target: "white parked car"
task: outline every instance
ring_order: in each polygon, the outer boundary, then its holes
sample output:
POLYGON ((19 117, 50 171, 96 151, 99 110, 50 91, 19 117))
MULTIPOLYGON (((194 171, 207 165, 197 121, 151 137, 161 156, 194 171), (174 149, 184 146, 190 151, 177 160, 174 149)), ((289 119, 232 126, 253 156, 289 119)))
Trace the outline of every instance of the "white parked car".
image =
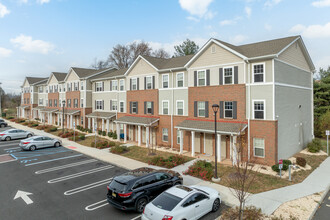
POLYGON ((165 191, 148 204, 146 206, 142 215, 142 220, 197 220, 211 211, 216 212, 220 207, 221 201, 220 194, 214 189, 208 187, 200 186, 185 186, 179 185, 171 188, 165 191))

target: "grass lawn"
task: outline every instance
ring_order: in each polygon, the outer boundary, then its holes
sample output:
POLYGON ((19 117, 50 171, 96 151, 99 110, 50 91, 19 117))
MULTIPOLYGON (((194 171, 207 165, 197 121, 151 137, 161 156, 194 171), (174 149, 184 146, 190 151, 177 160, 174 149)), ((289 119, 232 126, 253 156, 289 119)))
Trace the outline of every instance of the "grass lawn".
MULTIPOLYGON (((131 146, 130 148, 129 146, 129 151, 120 155, 136 160, 143 162, 148 163, 150 159, 157 156, 161 156, 165 158, 167 158, 171 156, 177 155, 177 154, 166 152, 160 151, 156 151, 156 155, 149 155, 148 153, 148 149, 146 148, 135 146, 131 146)), ((184 156, 182 157, 186 160, 184 161, 187 162, 194 159, 195 158, 184 156)))

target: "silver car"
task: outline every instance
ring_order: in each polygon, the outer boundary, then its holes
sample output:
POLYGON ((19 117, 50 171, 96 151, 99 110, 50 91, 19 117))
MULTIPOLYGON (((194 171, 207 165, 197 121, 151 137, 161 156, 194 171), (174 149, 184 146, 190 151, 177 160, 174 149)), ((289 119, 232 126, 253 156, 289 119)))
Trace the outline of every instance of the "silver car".
POLYGON ((35 134, 32 132, 26 131, 18 129, 11 129, 1 132, 0 133, 0 140, 2 140, 9 141, 13 139, 28 138, 33 136, 35 134))
POLYGON ((22 150, 28 150, 33 151, 37 149, 49 147, 58 147, 62 145, 61 141, 57 139, 44 136, 35 136, 22 140, 21 141, 19 145, 19 148, 20 146, 22 150))

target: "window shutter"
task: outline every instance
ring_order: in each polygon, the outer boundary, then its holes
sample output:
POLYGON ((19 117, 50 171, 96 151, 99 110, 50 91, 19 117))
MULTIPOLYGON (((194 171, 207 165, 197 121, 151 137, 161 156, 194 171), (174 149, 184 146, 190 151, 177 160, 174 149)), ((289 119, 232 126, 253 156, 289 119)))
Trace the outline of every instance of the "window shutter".
POLYGON ((104 82, 102 82, 102 91, 104 91, 104 82))
POLYGON ((102 100, 102 110, 104 110, 104 100, 102 100))
POLYGON ((147 102, 144 102, 144 114, 148 113, 147 112, 146 108, 147 104, 147 102))
POLYGON ((237 101, 233 101, 233 119, 237 119, 237 101))
POLYGON ((153 116, 154 112, 154 102, 151 102, 151 113, 153 116))
POLYGON ((79 82, 77 82, 77 88, 79 92, 79 82))
POLYGON ((131 115, 132 112, 132 102, 129 102, 129 111, 131 115))
POLYGON ((112 108, 112 100, 110 100, 110 111, 114 110, 112 108))
POLYGON ((223 85, 223 68, 219 68, 219 85, 223 85))
POLYGON ((155 76, 152 76, 152 84, 153 84, 152 88, 155 89, 155 76))
POLYGON ((197 111, 197 101, 194 101, 194 117, 197 117, 198 116, 197 111))
POLYGON ((146 77, 144 77, 144 90, 146 90, 146 77))
POLYGON ((210 84, 210 71, 208 68, 206 71, 206 85, 209 86, 210 84))
POLYGON ((94 89, 96 93, 97 90, 97 83, 94 83, 94 89))
POLYGON ((137 113, 135 114, 138 114, 138 102, 136 102, 136 111, 137 113))
MULTIPOLYGON (((95 99, 95 104, 94 109, 98 108, 97 107, 97 103, 95 99)), ((68 104, 68 101, 67 102, 68 104)))
POLYGON ((137 78, 137 90, 139 90, 139 78, 137 78))
POLYGON ((222 101, 220 101, 220 108, 219 106, 220 112, 220 118, 224 118, 224 102, 222 101))
POLYGON ((234 84, 238 84, 238 66, 234 66, 234 84))
POLYGON ((208 118, 209 116, 209 102, 207 101, 205 101, 205 117, 208 118))
POLYGON ((130 90, 132 90, 132 79, 130 79, 130 90))
POLYGON ((112 91, 112 81, 110 81, 110 91, 112 91))
POLYGON ((194 71, 194 85, 196 88, 197 84, 197 71, 194 71))

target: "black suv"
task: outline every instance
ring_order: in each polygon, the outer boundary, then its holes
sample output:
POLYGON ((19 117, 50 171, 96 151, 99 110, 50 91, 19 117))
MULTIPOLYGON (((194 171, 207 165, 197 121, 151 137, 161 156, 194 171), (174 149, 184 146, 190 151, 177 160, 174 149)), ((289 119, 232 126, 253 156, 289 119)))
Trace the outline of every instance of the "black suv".
POLYGON ((108 190, 107 197, 108 202, 115 207, 122 210, 134 210, 141 213, 144 209, 145 205, 154 198, 167 189, 175 185, 182 184, 183 182, 182 176, 178 173, 170 170, 155 170, 151 168, 139 168, 114 178, 107 187, 108 190))
POLYGON ((8 124, 2 119, 0 119, 0 127, 3 128, 8 126, 8 124))

